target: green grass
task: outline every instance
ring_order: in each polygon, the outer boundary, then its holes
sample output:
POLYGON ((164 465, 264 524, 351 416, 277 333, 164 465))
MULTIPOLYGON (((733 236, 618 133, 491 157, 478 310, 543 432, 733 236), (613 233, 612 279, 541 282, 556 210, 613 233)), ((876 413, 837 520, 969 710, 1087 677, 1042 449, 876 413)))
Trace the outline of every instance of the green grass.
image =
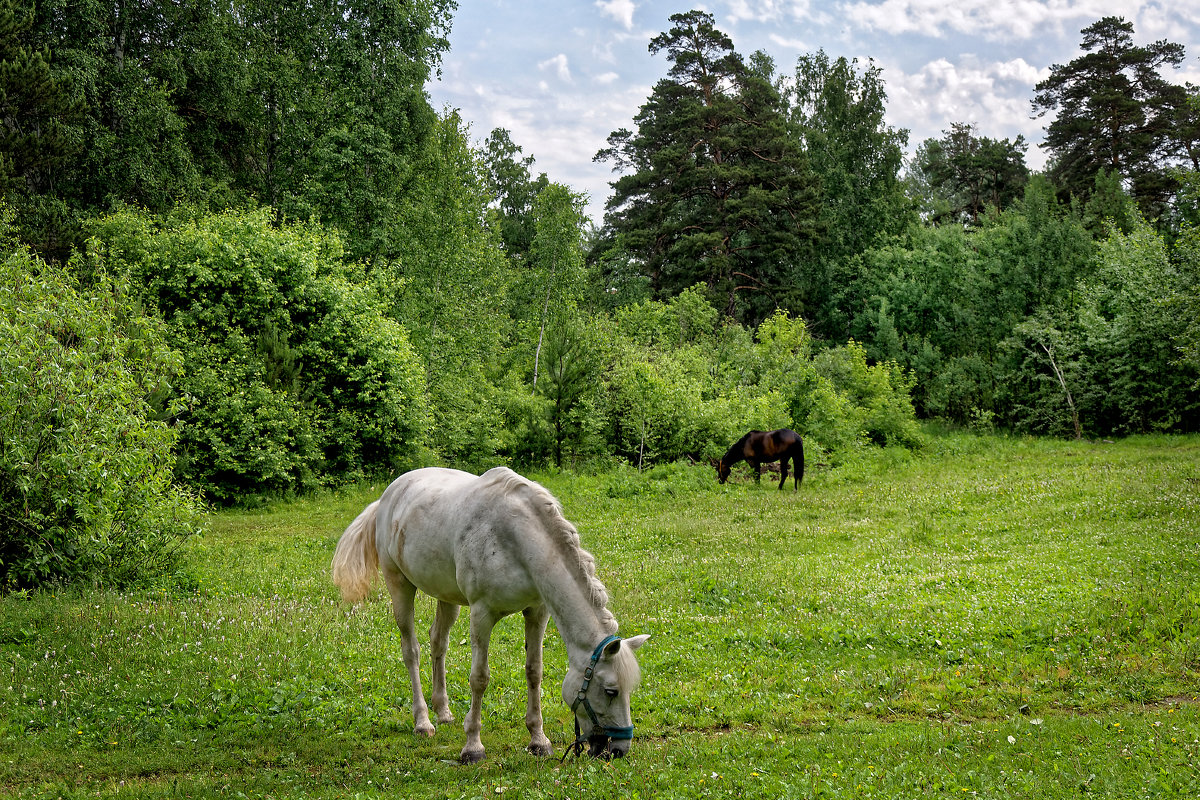
MULTIPOLYGON (((637 733, 631 757, 615 762, 537 760, 526 753, 520 619, 497 626, 484 714, 485 763, 457 766, 461 726, 445 726, 430 740, 414 738, 399 639, 384 601, 353 611, 340 604, 326 571, 339 532, 383 487, 364 487, 257 511, 221 513, 189 550, 189 568, 200 588, 194 597, 70 591, 0 599, 0 795, 18 797, 428 797, 433 798, 776 797, 1181 797, 1200 797, 1200 437, 1141 437, 1106 444, 955 436, 937 436, 923 455, 876 451, 833 470, 811 468, 800 492, 755 485, 738 469, 730 485, 717 486, 709 469, 678 466, 591 476, 542 475, 594 553, 624 634, 653 634, 639 654, 645 680, 633 703, 637 733)), ((566 657, 552 625, 547 641, 546 730, 560 752, 572 734, 570 712, 558 698, 566 657)), ((466 623, 459 621, 449 660, 451 703, 460 720, 466 714, 468 654, 466 623)), ((428 629, 434 604, 421 600, 419 628, 428 629)))

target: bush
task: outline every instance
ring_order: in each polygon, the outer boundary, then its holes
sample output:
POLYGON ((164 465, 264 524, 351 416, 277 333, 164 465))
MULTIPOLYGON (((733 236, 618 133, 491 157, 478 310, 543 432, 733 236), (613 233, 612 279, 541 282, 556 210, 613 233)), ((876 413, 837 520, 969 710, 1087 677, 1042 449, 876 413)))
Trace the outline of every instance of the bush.
POLYGON ((180 477, 221 503, 231 503, 308 490, 322 483, 395 472, 416 459, 429 428, 424 393, 424 371, 400 325, 387 317, 358 266, 346 263, 337 236, 314 226, 273 226, 266 210, 191 217, 184 210, 165 220, 125 211, 94 222, 89 254, 94 267, 119 271, 166 320, 166 336, 186 361, 177 386, 189 409, 181 419, 180 477))
POLYGON ((25 250, 5 245, 0 263, 0 588, 10 590, 52 583, 92 582, 120 586, 161 579, 173 571, 180 543, 197 530, 198 507, 193 497, 172 482, 175 431, 160 419, 149 398, 159 395, 180 361, 165 345, 162 323, 138 313, 135 303, 103 274, 84 287, 64 270, 43 263, 25 250))
POLYGON ((908 448, 919 448, 923 438, 916 420, 910 396, 912 381, 894 361, 868 365, 863 347, 852 341, 845 346, 826 351, 814 361, 818 374, 829 381, 837 393, 846 399, 844 408, 863 439, 879 445, 898 445, 908 448))

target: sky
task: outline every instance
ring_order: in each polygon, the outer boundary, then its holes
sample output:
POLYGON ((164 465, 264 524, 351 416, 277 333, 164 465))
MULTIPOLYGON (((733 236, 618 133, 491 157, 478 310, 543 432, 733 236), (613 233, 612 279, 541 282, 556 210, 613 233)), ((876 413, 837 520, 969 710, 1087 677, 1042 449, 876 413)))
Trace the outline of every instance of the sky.
POLYGON ((525 156, 535 157, 533 170, 588 196, 590 216, 599 224, 615 176, 609 164, 592 162, 612 131, 634 128, 633 118, 670 67, 665 54, 650 55, 649 40, 672 27, 668 17, 694 9, 707 11, 744 57, 760 49, 772 57, 780 74, 792 74, 799 56, 823 50, 832 58, 844 57, 878 65, 887 94, 887 124, 909 131, 909 154, 926 138, 939 138, 956 122, 973 123, 979 136, 1013 140, 1021 134, 1029 144, 1025 161, 1034 170, 1044 167, 1046 154, 1039 146, 1050 117, 1034 118, 1031 103, 1035 88, 1055 64, 1064 65, 1081 56, 1081 30, 1106 16, 1120 16, 1133 23, 1135 44, 1164 40, 1184 45, 1187 57, 1179 70, 1167 70, 1168 80, 1200 84, 1200 0, 711 0, 705 3, 658 0, 459 0, 439 76, 426 85, 434 109, 455 109, 470 126, 472 139, 480 144, 494 128, 506 128, 525 156))

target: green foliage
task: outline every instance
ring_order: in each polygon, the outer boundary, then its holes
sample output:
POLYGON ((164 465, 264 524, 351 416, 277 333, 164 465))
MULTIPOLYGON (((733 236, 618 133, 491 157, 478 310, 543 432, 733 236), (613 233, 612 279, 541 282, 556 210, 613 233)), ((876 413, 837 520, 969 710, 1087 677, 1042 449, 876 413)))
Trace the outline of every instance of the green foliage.
POLYGON ((941 139, 927 139, 918 149, 913 169, 914 184, 924 203, 922 211, 929 221, 939 223, 976 224, 987 209, 999 210, 1007 207, 1020 198, 1030 174, 1024 159, 1026 144, 1021 135, 1014 141, 992 139, 976 135, 974 126, 963 123, 954 123, 941 139))
POLYGON ((648 301, 622 309, 616 316, 618 334, 613 363, 605 373, 615 431, 614 451, 638 465, 687 457, 697 460, 714 459, 747 430, 792 427, 809 439, 810 458, 820 453, 845 454, 868 443, 920 447, 921 441, 910 396, 912 381, 896 363, 868 364, 864 349, 856 344, 817 352, 803 321, 778 311, 762 322, 753 340, 745 329, 735 324, 712 330, 713 310, 698 287, 667 303, 648 301))
POLYGON ((857 435, 878 445, 897 445, 911 449, 920 447, 923 439, 918 426, 910 397, 913 381, 896 362, 883 362, 872 365, 868 364, 864 348, 853 341, 845 346, 825 351, 815 360, 817 374, 828 379, 837 392, 847 400, 840 406, 848 407, 857 435))
POLYGON ((656 296, 664 300, 701 281, 716 304, 727 314, 753 325, 781 303, 799 307, 804 298, 795 296, 800 262, 817 240, 818 188, 799 141, 789 133, 783 99, 773 85, 770 65, 760 56, 746 64, 727 35, 714 27, 711 13, 693 11, 671 16, 672 29, 650 41, 651 53, 665 52, 671 63, 669 78, 659 82, 635 118, 638 131, 616 130, 596 159, 612 161, 621 175, 607 204, 604 233, 594 248, 596 260, 632 265, 648 279, 656 296))
POLYGON ((77 118, 80 104, 72 97, 70 81, 53 68, 50 47, 33 45, 30 34, 35 18, 33 5, 19 0, 1 0, 0 5, 0 194, 21 221, 20 230, 25 240, 36 242, 45 250, 61 253, 61 246, 48 231, 57 228, 55 217, 63 211, 59 204, 47 201, 42 195, 50 188, 53 174, 79 152, 81 143, 66 134, 65 128, 77 118))
MULTIPOLYGON (((137 302, 104 274, 84 284, 19 247, 5 243, 0 261, 0 444, 0 591, 59 583, 96 583, 114 586, 166 580, 178 566, 179 544, 198 529, 198 507, 193 497, 171 481, 177 435, 152 404, 181 370, 182 362, 169 348, 163 323, 141 313, 137 302)), ((180 409, 176 399, 163 410, 169 414, 180 409)))
MULTIPOLYGON (((289 219, 318 219, 340 231, 353 258, 367 260, 396 257, 390 221, 410 187, 412 164, 435 123, 423 86, 446 48, 451 3, 441 0, 413 3, 402 0, 295 5, 255 0, 185 6, 158 0, 117 7, 92 0, 39 2, 27 37, 35 53, 49 64, 50 76, 24 85, 41 93, 38 102, 0 110, 7 131, 25 134, 41 128, 39 154, 49 156, 21 168, 37 181, 32 193, 53 203, 22 208, 18 222, 29 235, 40 234, 38 248, 64 259, 77 233, 77 220, 128 203, 164 214, 179 200, 220 208, 259 200, 289 219), (70 88, 74 106, 67 109, 45 90, 56 82, 70 88), (62 158, 64 144, 75 157, 62 158)), ((5 160, 23 151, 3 151, 5 160)))
POLYGON ((1073 428, 1079 420, 1072 393, 1086 390, 1085 364, 1080 356, 1080 335, 1072 320, 1066 315, 1043 311, 1020 324, 1002 346, 1007 350, 1006 361, 1010 370, 1001 383, 999 406, 1004 409, 1002 419, 1017 430, 1028 433, 1063 436, 1081 433, 1073 428))
POLYGON ((499 128, 493 130, 484 144, 481 157, 487 169, 489 192, 496 215, 496 222, 506 251, 513 260, 525 257, 531 247, 535 231, 534 205, 538 195, 550 183, 544 173, 533 179, 529 171, 535 160, 533 156, 521 157, 522 148, 514 143, 508 130, 499 128))
POLYGON ((1178 300, 1186 291, 1182 273, 1170 258, 1165 241, 1142 221, 1128 235, 1115 230, 1099 249, 1097 273, 1082 286, 1079 322, 1088 377, 1087 417, 1102 430, 1121 433, 1193 429, 1200 409, 1200 394, 1195 386, 1200 373, 1180 359, 1178 345, 1190 320, 1180 314, 1178 300))
POLYGON ((1177 293, 1168 300, 1168 309, 1179 316, 1181 325, 1176 342, 1184 365, 1195 373, 1200 374, 1200 228, 1188 224, 1174 246, 1175 262, 1178 266, 1180 279, 1177 285, 1177 293))
POLYGON ((1066 330, 1079 300, 1078 286, 1095 272, 1095 245, 1080 219, 1056 201, 1051 185, 1036 175, 1025 187, 1023 198, 1005 211, 983 217, 978 228, 969 232, 958 226, 914 227, 905 239, 864 254, 862 272, 845 296, 845 304, 862 303, 864 310, 855 317, 850 328, 873 362, 897 361, 914 377, 913 400, 919 414, 969 424, 982 417, 995 418, 1023 429, 1045 431, 1050 420, 1071 419, 1060 413, 1062 392, 1053 373, 1037 371, 1050 364, 1033 328, 1066 330), (1054 385, 1042 386, 1048 375, 1054 385))
POLYGON ((1081 46, 1085 54, 1065 65, 1053 65, 1048 78, 1037 84, 1033 108, 1041 114, 1053 111, 1056 115, 1046 128, 1046 146, 1052 155, 1049 173, 1062 189, 1080 198, 1090 197, 1097 174, 1103 170, 1114 171, 1130 183, 1142 213, 1157 219, 1174 188, 1161 154, 1174 150, 1181 139, 1177 111, 1187 103, 1184 88, 1167 80, 1160 72, 1167 67, 1176 67, 1184 61, 1184 46, 1162 40, 1145 46, 1133 44, 1133 25, 1120 17, 1107 16, 1083 29, 1081 46))
POLYGON ((1040 433, 1066 433, 1077 423, 1085 432, 1105 434, 1169 430, 1191 430, 1199 400, 1196 365, 1182 357, 1192 318, 1188 314, 1191 281, 1186 277, 1192 269, 1183 239, 1173 259, 1164 240, 1136 216, 1130 234, 1116 229, 1100 244, 1092 269, 1079 279, 1070 304, 1057 309, 1048 306, 1015 327, 1013 335, 1004 343, 1009 371, 1002 382, 1007 418, 1017 429, 1040 433))
POLYGON ((903 162, 909 132, 887 126, 885 119, 886 93, 880 68, 872 62, 860 67, 858 60, 832 59, 822 50, 797 59, 794 87, 784 94, 789 107, 789 119, 804 146, 814 172, 821 185, 822 202, 819 207, 822 242, 799 277, 803 280, 804 308, 790 307, 793 312, 803 312, 823 337, 843 341, 848 335, 835 303, 836 291, 852 277, 856 257, 872 246, 878 246, 905 230, 915 219, 898 176, 903 162))
POLYGON ((596 323, 580 318, 572 320, 561 319, 547 332, 543 376, 536 391, 548 401, 546 418, 553 435, 554 464, 561 468, 564 463, 564 452, 574 460, 599 456, 604 451, 602 433, 606 417, 601 406, 603 352, 606 345, 602 331, 596 323))
POLYGON ((484 210, 489 198, 484 171, 469 145, 464 124, 455 113, 439 118, 419 157, 417 168, 423 178, 406 197, 398 215, 392 222, 399 258, 376 266, 374 275, 390 315, 408 329, 414 351, 423 364, 430 419, 429 444, 440 457, 465 468, 494 466, 496 446, 503 435, 491 376, 498 367, 513 321, 506 312, 512 277, 496 232, 489 228, 484 210))
POLYGON ((425 440, 427 426, 422 369, 402 328, 384 315, 381 303, 354 266, 345 264, 338 238, 314 226, 272 227, 266 211, 190 217, 182 211, 165 219, 125 211, 94 222, 89 265, 109 269, 139 287, 144 301, 166 319, 168 340, 183 356, 186 367, 176 380, 179 397, 188 407, 180 417, 179 476, 221 503, 248 502, 260 496, 304 491, 323 483, 396 470, 413 459, 425 440))

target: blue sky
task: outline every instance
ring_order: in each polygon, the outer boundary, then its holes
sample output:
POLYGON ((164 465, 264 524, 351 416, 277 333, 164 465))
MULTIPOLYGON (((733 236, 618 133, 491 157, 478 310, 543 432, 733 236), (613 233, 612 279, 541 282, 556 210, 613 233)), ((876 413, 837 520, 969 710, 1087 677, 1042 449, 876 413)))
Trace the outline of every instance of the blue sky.
POLYGON ((878 64, 887 90, 889 125, 910 130, 910 148, 961 121, 976 124, 980 136, 1012 139, 1021 134, 1030 144, 1026 160, 1035 170, 1045 163, 1039 144, 1046 119, 1033 119, 1030 102, 1035 84, 1046 77, 1052 64, 1065 64, 1082 54, 1080 30, 1105 16, 1121 16, 1133 23, 1138 44, 1164 39, 1184 45, 1188 55, 1181 69, 1170 72, 1172 81, 1200 84, 1200 0, 723 0, 691 3, 654 0, 459 0, 441 76, 427 86, 434 108, 457 108, 480 142, 496 127, 507 128, 524 153, 536 157, 535 171, 589 195, 591 216, 599 222, 613 176, 608 165, 591 161, 613 130, 632 127, 632 118, 669 67, 665 55, 650 56, 648 41, 670 27, 669 15, 695 8, 708 11, 744 56, 761 49, 773 57, 781 74, 793 72, 798 55, 819 51, 878 64))

